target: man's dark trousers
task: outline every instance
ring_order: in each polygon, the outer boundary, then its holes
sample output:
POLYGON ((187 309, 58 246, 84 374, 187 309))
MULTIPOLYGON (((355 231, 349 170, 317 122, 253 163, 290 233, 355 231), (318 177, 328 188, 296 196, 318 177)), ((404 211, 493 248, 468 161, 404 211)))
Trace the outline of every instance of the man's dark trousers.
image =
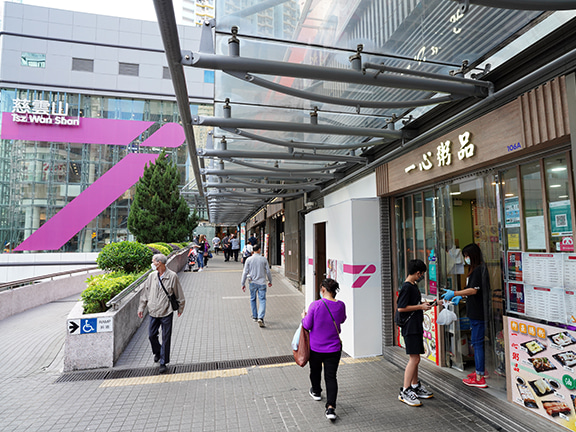
POLYGON ((160 357, 159 364, 167 364, 170 362, 170 358, 171 336, 173 320, 173 312, 168 315, 169 316, 158 318, 150 316, 149 329, 149 338, 154 356, 157 355, 160 357), (162 344, 160 344, 158 337, 160 325, 162 328, 162 344))

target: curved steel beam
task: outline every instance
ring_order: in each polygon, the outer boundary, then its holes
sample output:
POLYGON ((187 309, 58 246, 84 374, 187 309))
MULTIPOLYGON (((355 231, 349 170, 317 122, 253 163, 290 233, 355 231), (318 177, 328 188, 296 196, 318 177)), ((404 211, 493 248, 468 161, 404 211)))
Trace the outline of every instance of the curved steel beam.
POLYGON ((349 127, 344 127, 325 125, 267 121, 247 119, 224 118, 218 117, 195 116, 191 119, 193 124, 201 126, 209 126, 227 128, 241 128, 261 130, 266 130, 311 133, 316 134, 339 135, 364 136, 396 139, 407 138, 411 138, 406 131, 399 131, 371 128, 349 127))
POLYGON ((311 168, 296 169, 267 167, 233 159, 223 159, 225 160, 238 165, 244 166, 250 168, 257 169, 274 172, 319 172, 339 169, 344 167, 347 163, 335 165, 329 167, 311 168))
POLYGON ((380 138, 372 142, 338 145, 318 143, 305 143, 293 141, 284 141, 272 138, 266 137, 239 129, 219 127, 223 130, 236 135, 274 145, 291 148, 296 148, 316 150, 334 150, 353 149, 365 147, 371 147, 377 145, 388 144, 391 142, 380 138))
POLYGON ((231 170, 209 169, 203 169, 202 172, 206 175, 212 175, 220 177, 228 177, 232 176, 245 177, 255 177, 283 179, 289 180, 294 179, 299 179, 303 180, 308 179, 322 179, 327 180, 341 177, 341 175, 336 173, 315 173, 311 172, 305 173, 299 173, 293 176, 287 173, 260 172, 253 170, 231 170))
MULTIPOLYGON (((571 10, 576 9, 576 1, 570 0, 469 0, 469 2, 477 5, 504 9, 531 10, 548 11, 563 10, 571 10)), ((454 0, 461 4, 462 0, 454 0)))
POLYGON ((292 88, 263 79, 247 73, 223 71, 226 73, 237 78, 251 83, 267 89, 299 98, 319 102, 337 105, 381 109, 412 108, 451 102, 457 100, 463 99, 463 96, 452 96, 452 95, 435 98, 436 99, 427 98, 394 102, 390 101, 375 101, 347 99, 321 95, 302 90, 292 88))
POLYGON ((204 184, 204 188, 209 189, 209 188, 220 189, 236 188, 245 189, 263 189, 284 190, 299 189, 310 190, 319 189, 319 186, 308 183, 282 184, 272 184, 258 183, 246 184, 250 182, 224 183, 217 183, 209 182, 204 184))
POLYGON ((337 155, 329 154, 315 154, 298 152, 288 153, 259 152, 255 151, 216 150, 210 149, 198 149, 198 155, 202 157, 233 158, 263 159, 278 160, 293 160, 324 161, 347 162, 363 163, 367 162, 367 158, 356 156, 337 155))
POLYGON ((457 82, 453 83, 442 80, 418 77, 387 75, 370 76, 351 69, 343 69, 286 62, 265 60, 245 57, 218 55, 183 50, 181 60, 183 65, 207 69, 221 70, 228 72, 253 73, 268 75, 348 83, 413 90, 431 91, 466 96, 483 97, 488 93, 484 87, 457 82))
POLYGON ((251 197, 255 198, 262 197, 271 198, 279 196, 290 197, 301 195, 307 192, 303 190, 299 190, 299 191, 287 193, 277 194, 279 193, 272 193, 252 192, 254 193, 237 191, 231 192, 207 192, 206 195, 210 197, 223 197, 234 196, 251 197))

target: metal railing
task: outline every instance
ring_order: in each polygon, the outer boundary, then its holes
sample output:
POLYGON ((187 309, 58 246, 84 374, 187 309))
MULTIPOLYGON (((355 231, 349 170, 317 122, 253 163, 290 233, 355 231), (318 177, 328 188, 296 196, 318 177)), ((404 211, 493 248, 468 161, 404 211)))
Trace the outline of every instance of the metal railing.
POLYGON ((0 292, 3 291, 12 289, 41 282, 48 280, 52 280, 57 277, 64 276, 72 276, 73 274, 93 271, 100 269, 97 266, 91 267, 80 269, 71 270, 49 274, 13 281, 0 284, 0 292))

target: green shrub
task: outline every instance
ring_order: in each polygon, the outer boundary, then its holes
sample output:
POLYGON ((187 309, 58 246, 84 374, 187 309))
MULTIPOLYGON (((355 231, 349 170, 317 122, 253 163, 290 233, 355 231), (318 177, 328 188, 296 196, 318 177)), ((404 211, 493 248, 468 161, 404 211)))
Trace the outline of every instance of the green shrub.
POLYGON ((83 314, 104 312, 107 310, 106 303, 140 277, 144 272, 128 274, 121 272, 114 272, 106 274, 91 276, 86 280, 88 287, 83 291, 81 295, 83 302, 83 314))
POLYGON ((156 244, 166 247, 170 252, 168 253, 172 253, 174 249, 172 246, 165 242, 156 242, 156 244))
POLYGON ((148 247, 137 242, 124 241, 106 245, 99 254, 97 260, 98 267, 107 271, 121 271, 128 273, 140 272, 148 268, 150 265, 153 254, 148 247))
POLYGON ((168 257, 172 251, 172 248, 162 243, 151 243, 147 245, 145 245, 152 249, 154 249, 159 252, 155 252, 157 253, 161 253, 168 257))

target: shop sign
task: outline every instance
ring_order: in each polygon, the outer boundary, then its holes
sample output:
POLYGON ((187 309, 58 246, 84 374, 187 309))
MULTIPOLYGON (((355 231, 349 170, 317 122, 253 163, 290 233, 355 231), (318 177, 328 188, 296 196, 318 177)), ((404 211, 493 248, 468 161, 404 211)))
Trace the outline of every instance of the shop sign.
POLYGON ((576 353, 574 352, 576 344, 576 332, 548 325, 512 318, 508 318, 509 345, 508 350, 512 373, 507 386, 512 392, 512 401, 517 403, 569 430, 576 431, 575 396, 572 391, 575 387, 576 377, 576 353))
MULTIPOLYGON (((452 143, 449 139, 437 145, 435 156, 438 168, 452 165, 452 143)), ((458 136, 460 147, 457 153, 458 159, 461 160, 473 157, 475 153, 475 145, 470 141, 471 133, 466 131, 458 136)), ((428 151, 422 155, 422 161, 417 164, 412 164, 404 169, 405 173, 408 174, 417 168, 421 171, 429 171, 435 166, 433 160, 433 155, 431 151, 428 151)))
POLYGON ((44 100, 13 99, 12 120, 17 123, 26 123, 47 125, 80 126, 80 117, 68 117, 69 109, 69 104, 61 101, 55 102, 44 100))

